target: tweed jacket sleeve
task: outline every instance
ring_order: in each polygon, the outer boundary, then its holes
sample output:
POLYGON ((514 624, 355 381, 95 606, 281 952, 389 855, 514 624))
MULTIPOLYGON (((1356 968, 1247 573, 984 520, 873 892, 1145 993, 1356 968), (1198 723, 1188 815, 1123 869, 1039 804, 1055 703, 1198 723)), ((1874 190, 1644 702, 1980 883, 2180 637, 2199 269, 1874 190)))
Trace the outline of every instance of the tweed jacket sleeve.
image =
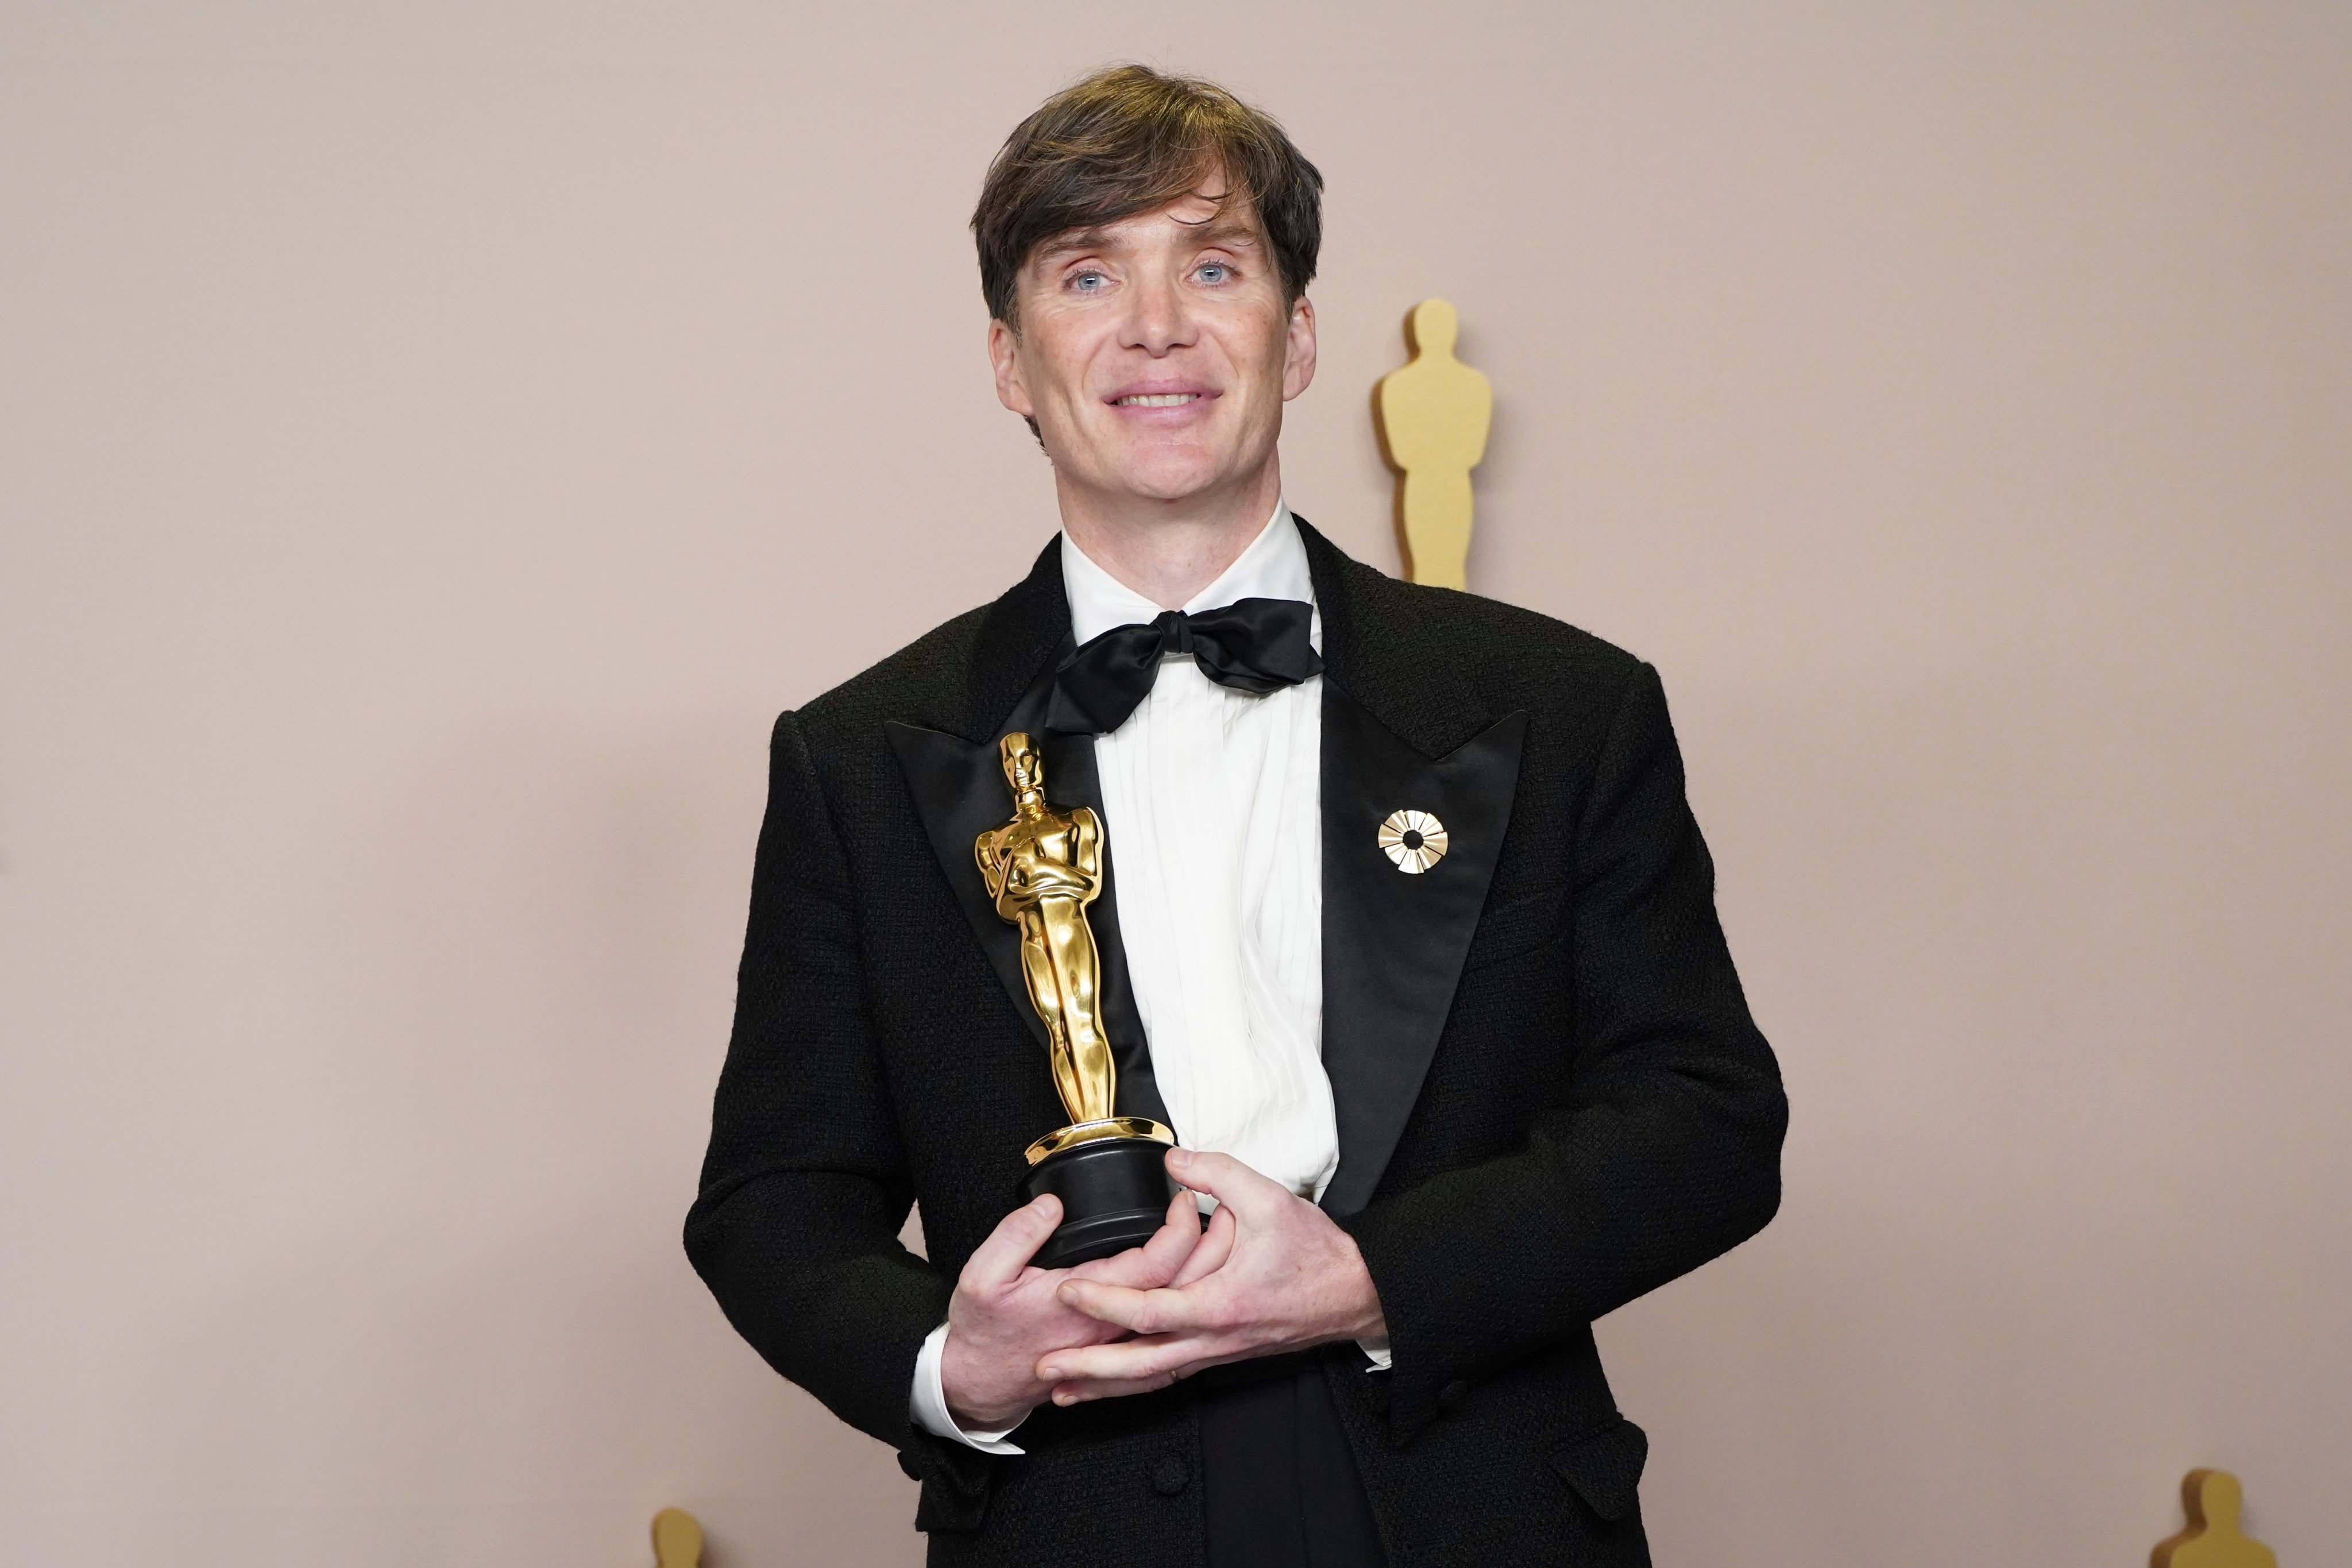
POLYGON ((1634 665, 1584 784, 1568 862, 1549 869, 1569 885, 1564 937, 1528 961, 1568 965, 1575 1017, 1562 1037, 1572 1055, 1567 1100, 1537 1116, 1522 1148, 1387 1194, 1340 1223, 1356 1237, 1384 1306, 1394 1357, 1389 1411, 1401 1436, 1409 1436, 1474 1381, 1551 1349, 1601 1315, 1722 1253, 1761 1228, 1779 1205, 1778 1157, 1787 1110, 1772 1054, 1751 1020, 1713 906, 1713 865, 1685 801, 1683 769, 1655 670, 1634 665))
POLYGON ((843 1420, 900 1450, 902 1468, 923 1482, 926 1511, 984 1492, 987 1457, 915 1429, 908 1419, 908 1390, 921 1342, 945 1318, 953 1281, 898 1241, 914 1196, 876 1048, 856 940, 855 894, 836 828, 793 713, 780 718, 772 739, 770 798, 759 839, 731 1043, 719 1086, 699 1195, 686 1221, 686 1250, 735 1328, 783 1376, 809 1390, 843 1420))

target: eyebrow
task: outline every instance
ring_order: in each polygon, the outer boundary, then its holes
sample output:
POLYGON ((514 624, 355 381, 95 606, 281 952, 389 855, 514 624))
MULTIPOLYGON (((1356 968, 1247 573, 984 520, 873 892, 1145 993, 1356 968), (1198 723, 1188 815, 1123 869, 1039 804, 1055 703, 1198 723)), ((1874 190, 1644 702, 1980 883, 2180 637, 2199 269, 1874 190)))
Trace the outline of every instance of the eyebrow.
MULTIPOLYGON (((1192 233, 1192 237, 1196 245, 1246 248, 1259 245, 1261 237, 1248 223, 1236 219, 1221 217, 1209 220, 1192 233)), ((1103 227, 1077 230, 1041 243, 1034 253, 1036 260, 1046 261, 1066 255, 1108 247, 1108 232, 1103 227)))
POLYGON ((1245 248, 1256 246, 1262 237, 1256 229, 1245 222, 1236 219, 1220 217, 1211 221, 1194 235, 1195 244, 1245 248))
POLYGON ((1104 247, 1107 236, 1103 229, 1091 228, 1074 232, 1042 242, 1034 254, 1041 260, 1066 254, 1104 247))

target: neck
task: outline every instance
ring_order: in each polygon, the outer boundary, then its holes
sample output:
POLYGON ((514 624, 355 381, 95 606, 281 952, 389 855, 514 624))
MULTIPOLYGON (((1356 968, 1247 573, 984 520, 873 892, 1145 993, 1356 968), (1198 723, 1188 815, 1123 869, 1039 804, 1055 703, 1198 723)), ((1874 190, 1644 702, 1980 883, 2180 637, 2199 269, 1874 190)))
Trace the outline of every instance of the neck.
POLYGON ((1277 457, 1270 452, 1263 468, 1244 480, 1214 492, 1167 500, 1127 495, 1113 497, 1080 488, 1056 470, 1056 490, 1064 526, 1081 551, 1120 583, 1164 609, 1181 609, 1231 565, 1264 529, 1282 494, 1277 457))

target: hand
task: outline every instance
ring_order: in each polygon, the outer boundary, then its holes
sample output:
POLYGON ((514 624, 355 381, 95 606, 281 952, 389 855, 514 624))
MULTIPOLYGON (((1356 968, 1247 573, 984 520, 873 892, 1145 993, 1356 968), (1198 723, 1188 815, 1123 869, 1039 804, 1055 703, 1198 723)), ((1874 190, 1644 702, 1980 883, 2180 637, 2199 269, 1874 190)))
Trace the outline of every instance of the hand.
POLYGON ((1082 1313, 1055 1297, 1056 1287, 1075 1279, 1147 1289, 1171 1283, 1203 1239, 1193 1195, 1183 1191, 1171 1202, 1165 1225, 1144 1246, 1067 1270, 1030 1268, 1029 1261, 1062 1221, 1059 1198, 1046 1194, 1008 1215, 967 1261, 950 1300, 940 1371, 947 1407, 960 1424, 973 1430, 998 1430, 1013 1425, 1049 1395, 1050 1385, 1037 1375, 1038 1360, 1055 1351, 1122 1336, 1128 1331, 1082 1313))
POLYGON ((1388 1331, 1375 1287, 1354 1240, 1314 1205, 1228 1155, 1176 1150, 1168 1154, 1169 1170, 1182 1184, 1220 1200, 1209 1227, 1171 1283, 1158 1288, 1074 1274, 1055 1287, 1061 1301, 1103 1325, 1131 1331, 1138 1337, 1113 1343, 1107 1335, 1055 1350, 1038 1363, 1037 1376, 1059 1405, 1159 1389, 1202 1367, 1348 1339, 1384 1343, 1388 1331))

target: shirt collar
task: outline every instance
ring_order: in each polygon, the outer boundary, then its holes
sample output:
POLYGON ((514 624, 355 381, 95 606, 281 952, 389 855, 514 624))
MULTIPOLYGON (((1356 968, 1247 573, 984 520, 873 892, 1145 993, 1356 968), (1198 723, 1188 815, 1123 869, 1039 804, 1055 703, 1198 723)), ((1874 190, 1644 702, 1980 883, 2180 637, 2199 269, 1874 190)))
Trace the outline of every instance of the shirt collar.
MULTIPOLYGON (((1222 607, 1243 598, 1264 597, 1314 603, 1311 572, 1303 539, 1285 503, 1278 501, 1269 521, 1239 556, 1213 582, 1181 607, 1189 614, 1222 607)), ((1127 586, 1079 549, 1065 530, 1061 537, 1063 575, 1069 604, 1074 640, 1081 645, 1115 627, 1152 621, 1162 608, 1127 586)))

